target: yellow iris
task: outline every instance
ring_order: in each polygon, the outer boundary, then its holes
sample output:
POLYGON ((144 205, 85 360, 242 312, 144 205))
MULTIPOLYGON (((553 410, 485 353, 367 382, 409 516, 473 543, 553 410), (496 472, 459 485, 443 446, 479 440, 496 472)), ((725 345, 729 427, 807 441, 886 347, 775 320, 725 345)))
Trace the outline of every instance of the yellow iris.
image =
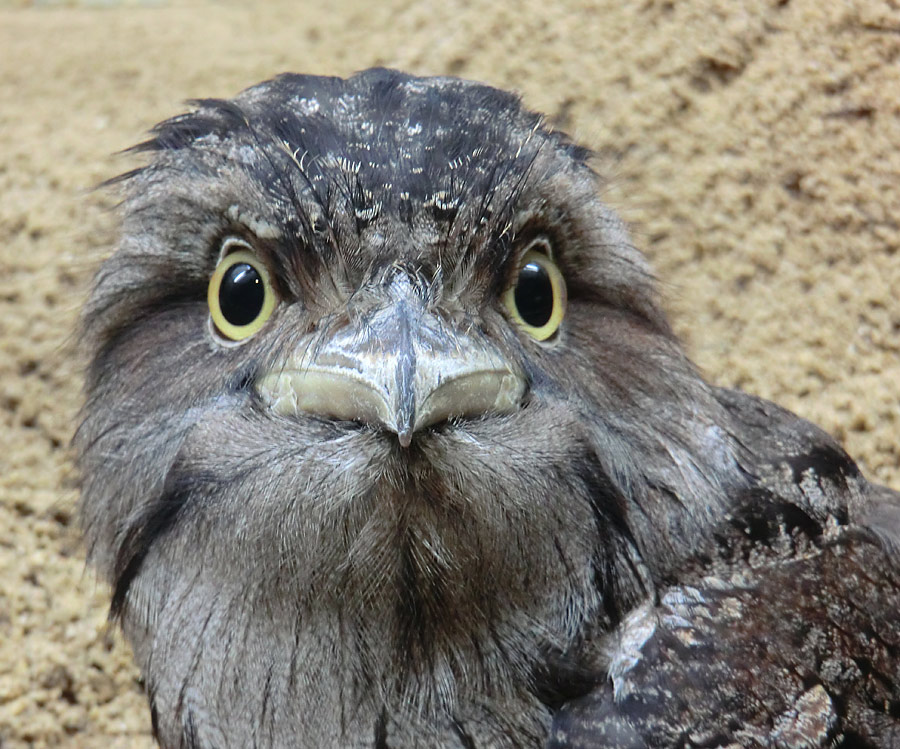
POLYGON ((542 341, 551 337, 559 328, 565 315, 567 298, 565 281, 559 268, 548 255, 532 248, 523 255, 515 283, 503 294, 502 301, 514 319, 524 331, 537 340, 542 341))
POLYGON ((210 280, 207 297, 211 318, 216 330, 225 338, 235 341, 243 341, 259 331, 274 310, 276 298, 268 272, 258 257, 251 251, 242 249, 227 254, 219 262, 210 280))

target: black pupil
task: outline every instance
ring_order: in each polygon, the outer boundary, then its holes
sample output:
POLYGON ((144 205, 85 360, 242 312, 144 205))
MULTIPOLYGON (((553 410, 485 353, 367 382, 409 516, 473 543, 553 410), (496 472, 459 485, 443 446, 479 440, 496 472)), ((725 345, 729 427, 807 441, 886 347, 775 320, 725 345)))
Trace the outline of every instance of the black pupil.
POLYGON ((265 293, 262 279, 258 271, 251 265, 247 263, 235 263, 223 276, 219 292, 219 301, 221 312, 226 321, 235 326, 242 326, 252 323, 258 316, 263 308, 265 293))
POLYGON ((552 282, 546 269, 536 262, 528 262, 520 272, 514 294, 516 307, 524 322, 533 327, 542 327, 550 321, 552 315, 554 298, 552 282))

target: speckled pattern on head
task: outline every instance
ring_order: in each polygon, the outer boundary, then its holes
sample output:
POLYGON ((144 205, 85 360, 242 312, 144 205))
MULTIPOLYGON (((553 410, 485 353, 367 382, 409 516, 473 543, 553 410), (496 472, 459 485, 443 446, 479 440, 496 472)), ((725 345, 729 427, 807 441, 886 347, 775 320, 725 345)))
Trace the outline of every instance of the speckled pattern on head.
MULTIPOLYGON (((320 235, 330 230, 376 234, 380 218, 403 222, 420 230, 431 226, 434 241, 446 241, 448 234, 488 229, 500 233, 511 229, 518 197, 541 149, 547 147, 571 158, 570 169, 585 163, 589 151, 571 143, 561 134, 543 129, 541 117, 522 108, 517 96, 478 83, 452 78, 417 78, 393 70, 372 69, 346 79, 287 74, 247 90, 231 101, 213 100, 198 101, 199 109, 158 126, 154 139, 137 148, 175 153, 189 147, 198 167, 214 170, 223 157, 251 172, 270 193, 266 196, 283 210, 282 227, 311 248, 321 245, 320 235), (300 200, 305 210, 295 210, 300 200)), ((402 259, 404 253, 421 259, 420 246, 389 247, 392 260, 402 259)))

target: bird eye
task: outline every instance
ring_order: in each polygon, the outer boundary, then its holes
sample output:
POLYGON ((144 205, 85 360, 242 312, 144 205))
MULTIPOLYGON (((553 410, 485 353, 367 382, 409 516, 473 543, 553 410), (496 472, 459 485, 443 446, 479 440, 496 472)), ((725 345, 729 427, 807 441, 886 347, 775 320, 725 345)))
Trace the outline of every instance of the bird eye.
POLYGON ((558 267, 548 255, 532 248, 525 253, 520 263, 518 274, 515 283, 503 294, 503 302, 516 322, 530 335, 538 341, 546 340, 557 331, 565 314, 567 297, 565 281, 558 267))
POLYGON ((270 316, 275 306, 275 296, 267 271, 255 254, 247 250, 238 250, 225 255, 219 262, 210 280, 207 297, 211 318, 215 329, 225 338, 235 341, 241 341, 255 334, 270 316))

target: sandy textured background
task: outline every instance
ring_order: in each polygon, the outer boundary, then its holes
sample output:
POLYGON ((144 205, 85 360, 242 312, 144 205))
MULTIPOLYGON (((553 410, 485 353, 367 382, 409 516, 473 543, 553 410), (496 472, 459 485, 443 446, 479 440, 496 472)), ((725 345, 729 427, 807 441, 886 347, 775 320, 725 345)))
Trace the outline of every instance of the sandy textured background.
POLYGON ((434 2, 341 0, 328 12, 324 2, 272 3, 255 12, 235 2, 174 7, 160 2, 131 8, 117 3, 9 7, 0 4, 0 746, 149 747, 148 716, 126 646, 105 625, 105 592, 84 569, 73 519, 74 483, 67 450, 79 398, 79 367, 68 346, 86 280, 111 240, 110 197, 88 188, 134 163, 108 155, 133 143, 155 122, 180 110, 187 97, 228 95, 283 70, 344 74, 374 64, 472 77, 521 91, 527 103, 599 151, 599 168, 614 179, 607 198, 623 212, 666 283, 667 305, 693 355, 712 380, 770 397, 820 423, 843 441, 872 477, 900 488, 900 176, 900 7, 892 0, 742 0, 550 2, 434 2))

